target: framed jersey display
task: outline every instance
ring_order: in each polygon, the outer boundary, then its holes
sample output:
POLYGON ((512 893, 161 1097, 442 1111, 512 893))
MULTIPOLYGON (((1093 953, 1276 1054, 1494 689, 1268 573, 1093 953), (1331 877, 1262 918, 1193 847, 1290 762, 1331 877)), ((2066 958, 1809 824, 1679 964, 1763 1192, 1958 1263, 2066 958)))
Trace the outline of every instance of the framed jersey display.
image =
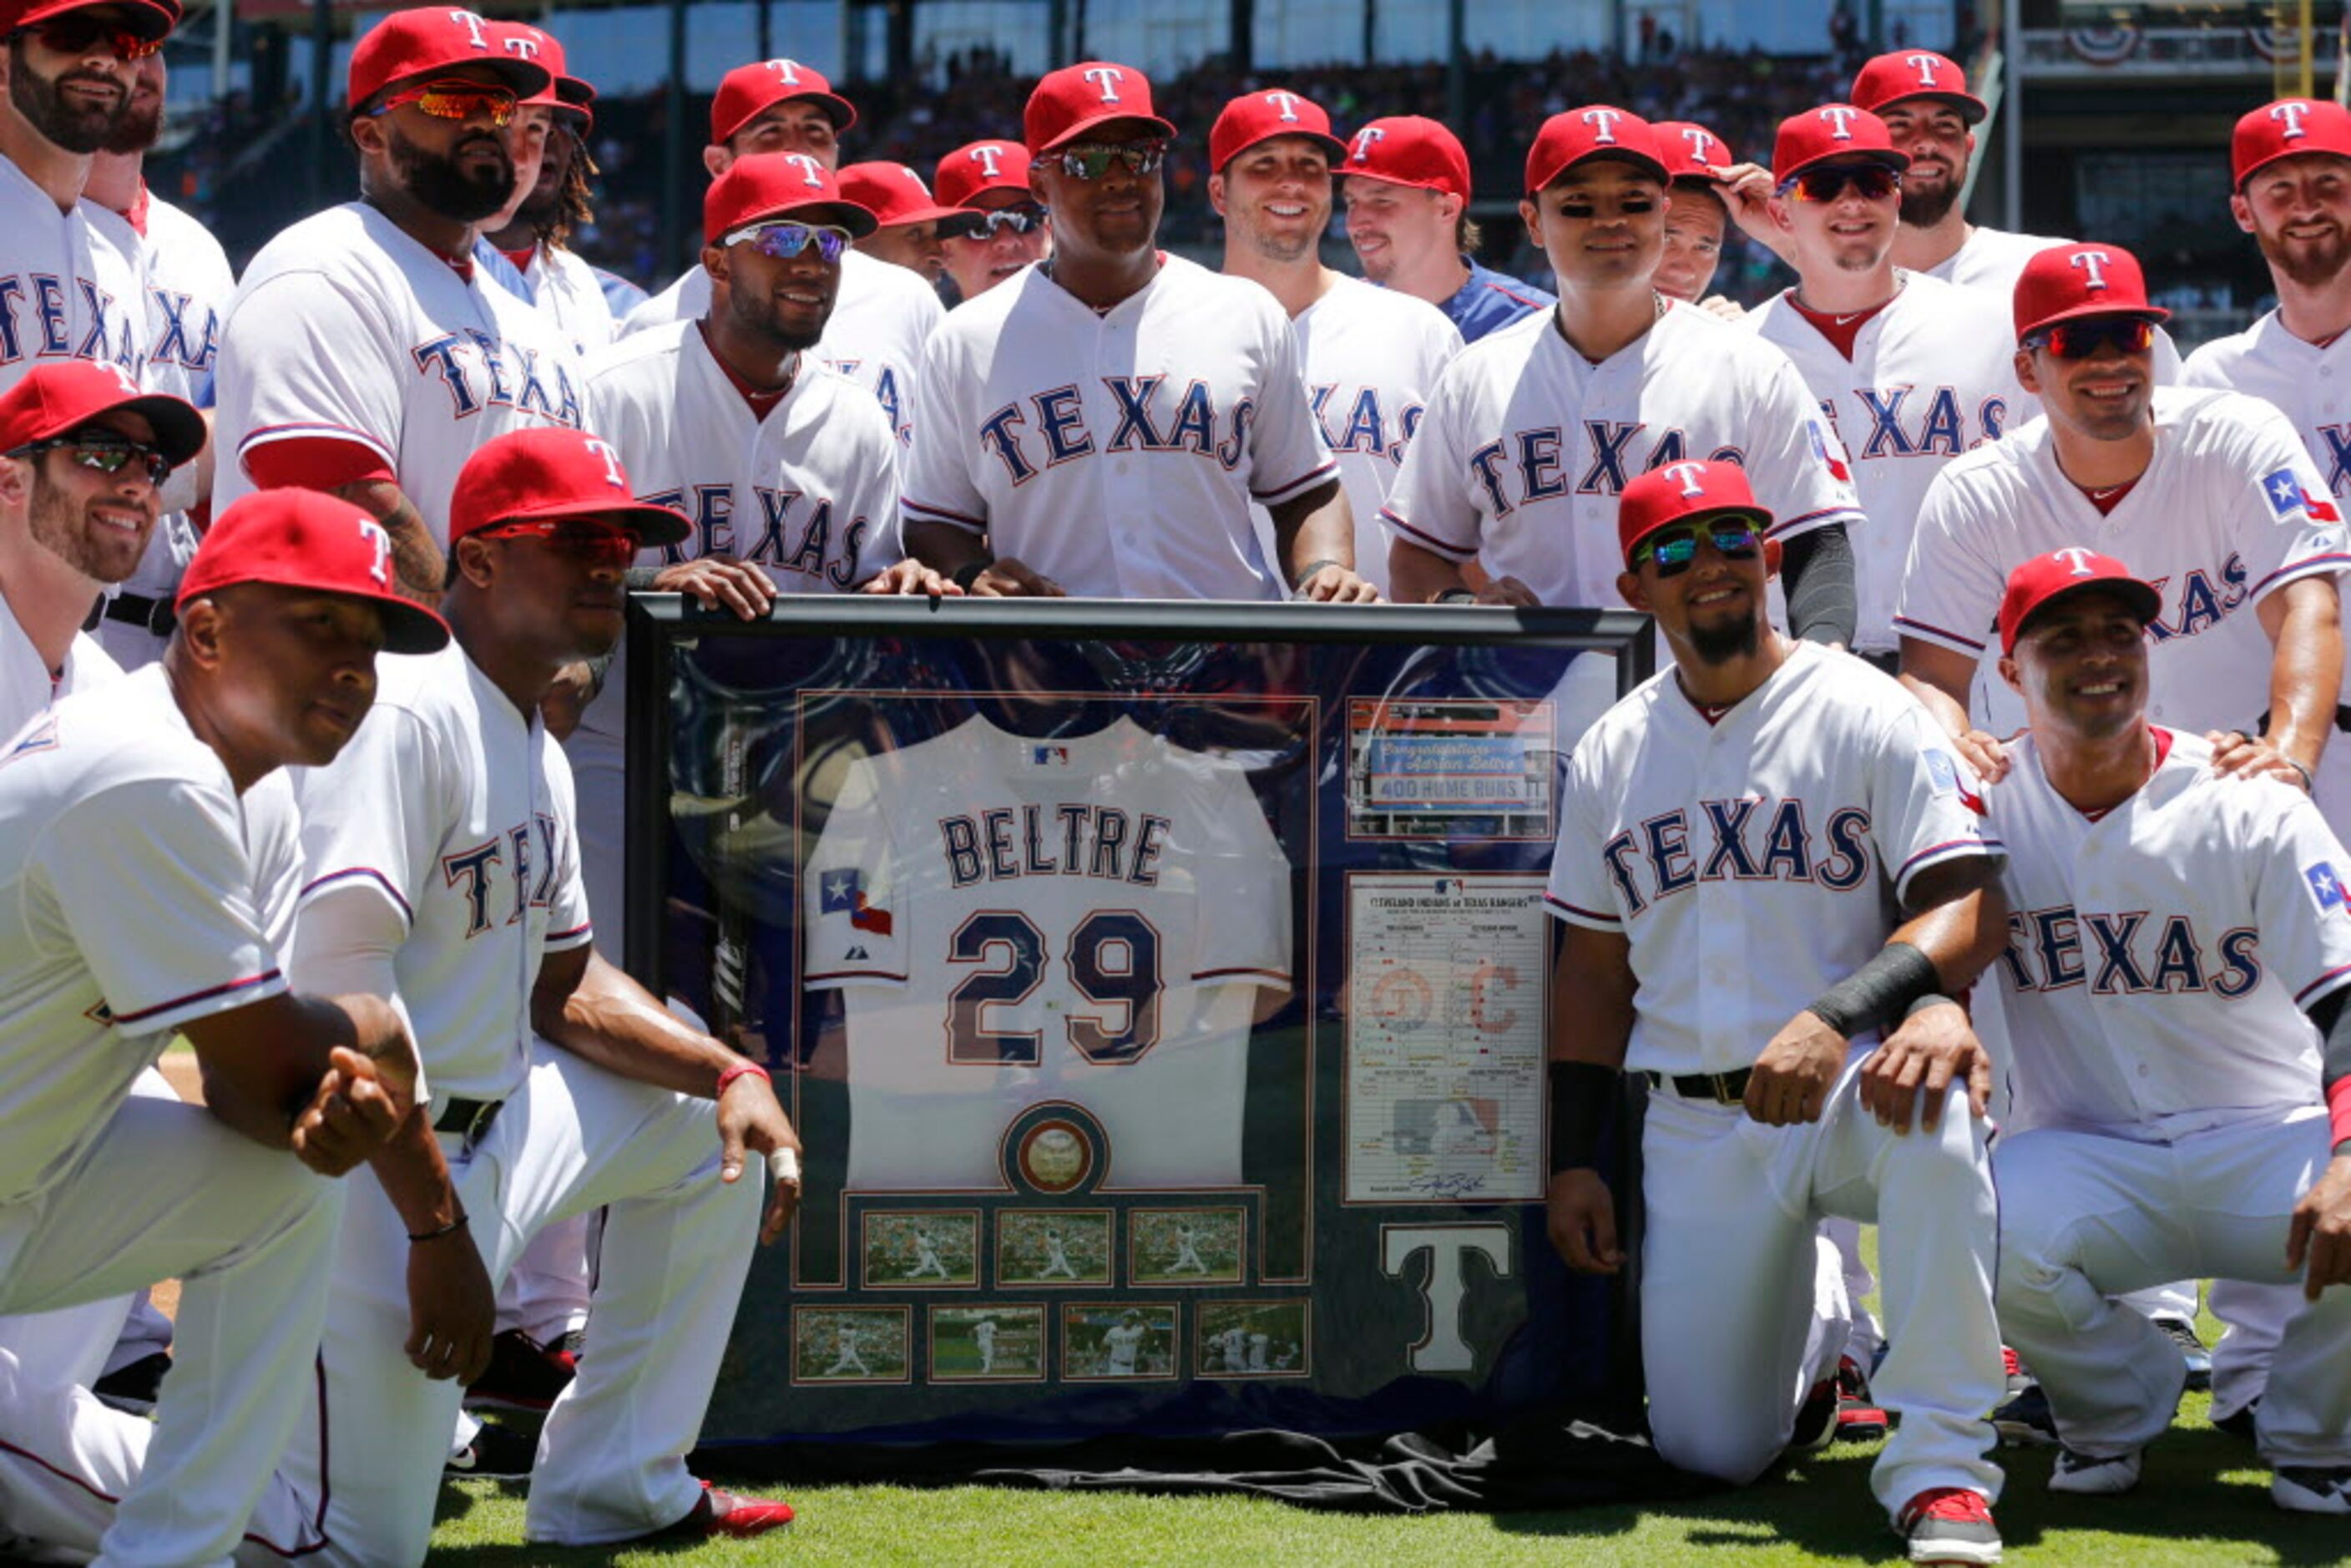
POLYGON ((639 596, 631 610, 627 967, 774 1074, 806 1145, 805 1200, 787 1239, 755 1260, 705 1441, 1031 1439, 1276 1427, 1327 1434, 1416 1429, 1598 1392, 1628 1361, 1607 1286, 1570 1277, 1543 1238, 1543 1053, 1555 936, 1541 911, 1564 758, 1584 724, 1654 667, 1649 621, 1628 612, 1032 601, 784 600, 759 623, 706 614, 671 596, 639 596))

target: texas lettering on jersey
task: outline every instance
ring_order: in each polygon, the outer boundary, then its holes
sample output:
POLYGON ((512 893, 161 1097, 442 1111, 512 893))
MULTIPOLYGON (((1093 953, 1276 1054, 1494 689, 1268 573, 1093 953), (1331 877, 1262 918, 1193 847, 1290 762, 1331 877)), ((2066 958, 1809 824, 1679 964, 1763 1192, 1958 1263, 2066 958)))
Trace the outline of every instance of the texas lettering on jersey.
POLYGON ((528 823, 518 823, 478 844, 444 854, 440 862, 444 887, 465 902, 467 911, 465 936, 467 941, 492 929, 494 923, 513 925, 521 923, 529 910, 551 908, 559 878, 561 834, 555 816, 536 811, 528 823))
POLYGON ((1426 404, 1416 401, 1404 405, 1392 422, 1384 411, 1382 388, 1366 384, 1350 389, 1343 397, 1337 383, 1310 384, 1311 406, 1327 444, 1334 455, 1363 454, 1384 458, 1399 466, 1426 411, 1426 404))
POLYGON ((1853 458, 1863 461, 1888 458, 1954 456, 2001 437, 2008 422, 2008 401, 2003 397, 1983 398, 1970 412, 1956 389, 1947 386, 1931 390, 1906 386, 1882 389, 1854 388, 1871 422, 1867 434, 1857 443, 1839 426, 1836 399, 1823 399, 1820 408, 1853 458))
POLYGON ((89 279, 28 273, 0 276, 0 368, 26 361, 68 358, 112 363, 136 376, 143 366, 136 321, 110 292, 89 279))
MULTIPOLYGON (((896 367, 885 364, 877 371, 872 386, 873 394, 901 446, 911 445, 911 422, 899 385, 896 367)), ((862 382, 862 359, 844 359, 824 358, 821 362, 842 375, 862 382)))
POLYGON ((1745 454, 1737 446, 1723 446, 1703 454, 1691 453, 1686 432, 1672 428, 1645 439, 1646 423, 1586 420, 1572 450, 1566 430, 1555 425, 1511 433, 1473 450, 1468 458, 1472 476, 1485 494, 1497 518, 1508 517, 1520 505, 1570 495, 1616 495, 1634 477, 1668 464, 1695 456, 1745 465, 1745 454))
POLYGON ((1101 453, 1187 452, 1214 460, 1227 470, 1236 469, 1249 450, 1249 431, 1256 415, 1256 399, 1243 397, 1228 410, 1217 408, 1207 383, 1195 380, 1180 392, 1167 391, 1167 375, 1102 377, 1117 403, 1117 423, 1102 444, 1088 426, 1079 389, 1070 384, 1007 403, 980 420, 980 447, 1002 465, 1014 486, 1027 483, 1045 468, 1101 453))
POLYGON ((513 408, 574 429, 582 428, 582 402, 568 368, 560 357, 549 357, 543 363, 540 350, 526 345, 509 344, 475 328, 433 338, 411 349, 411 359, 423 375, 437 379, 448 394, 454 416, 463 421, 488 407, 513 408))
POLYGON ((848 591, 856 581, 856 566, 872 523, 865 515, 842 515, 831 497, 811 497, 801 491, 753 486, 759 514, 756 518, 737 517, 734 486, 721 483, 674 489, 640 497, 645 503, 676 507, 693 522, 695 531, 689 538, 662 547, 665 564, 674 565, 699 557, 729 556, 848 591))
POLYGON ((157 338, 148 354, 151 364, 173 363, 200 377, 211 371, 216 356, 219 319, 216 303, 196 301, 189 292, 151 286, 149 295, 157 338))
POLYGON ((1622 899, 1626 920, 1639 918, 1651 904, 1705 883, 1726 881, 1813 883, 1841 892, 1876 883, 1868 811, 1854 806, 1829 812, 1816 838, 1801 799, 1775 802, 1751 798, 1700 800, 1697 823, 1684 808, 1644 820, 1636 830, 1619 833, 1602 847, 1601 856, 1622 899))
POLYGON ((2262 977, 2258 929, 2249 926, 2228 929, 2213 943, 2200 938, 2189 915, 2176 915, 2159 919, 2145 910, 2121 914, 2079 913, 2072 904, 2009 913, 2009 942, 2000 959, 2011 982, 2018 992, 2061 990, 2087 984, 2092 994, 2105 996, 2210 992, 2231 999, 2252 992, 2262 977))

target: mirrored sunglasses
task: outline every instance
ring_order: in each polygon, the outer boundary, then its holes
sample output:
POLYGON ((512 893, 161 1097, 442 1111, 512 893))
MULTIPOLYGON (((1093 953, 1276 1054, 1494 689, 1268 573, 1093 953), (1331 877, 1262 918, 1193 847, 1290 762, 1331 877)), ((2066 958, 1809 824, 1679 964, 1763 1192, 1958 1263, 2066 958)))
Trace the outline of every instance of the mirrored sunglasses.
POLYGON ((1882 201, 1899 192, 1900 177, 1896 171, 1881 163, 1835 164, 1806 170, 1777 186, 1777 194, 1807 203, 1828 203, 1840 200, 1849 188, 1865 201, 1882 201))
POLYGON ((68 12, 20 31, 31 33, 50 51, 63 55, 84 56, 103 43, 118 61, 137 61, 155 55, 164 47, 162 38, 147 38, 122 27, 112 18, 101 17, 86 11, 68 12))
POLYGON ((775 222, 749 225, 726 235, 723 243, 728 246, 749 244, 760 254, 775 259, 789 260, 800 255, 813 243, 820 258, 826 265, 837 265, 853 237, 841 227, 790 222, 775 222))
POLYGON ((454 79, 430 82, 397 92, 368 113, 370 118, 380 117, 403 106, 413 105, 427 115, 455 122, 486 118, 494 128, 503 129, 510 122, 517 108, 518 99, 510 89, 492 84, 454 79))
POLYGON ((535 521, 513 521, 477 531, 476 537, 496 539, 534 539, 564 555, 599 564, 627 564, 634 556, 640 545, 634 533, 602 524, 572 518, 535 521))
POLYGON ((987 242, 1004 232, 1022 236, 1044 227, 1048 220, 1044 207, 1032 204, 1020 204, 997 209, 959 213, 940 220, 937 231, 941 238, 964 238, 987 242))
POLYGON ((1659 578, 1674 577, 1688 570, 1694 565, 1702 537, 1727 560, 1750 559, 1761 550, 1761 534, 1753 521, 1740 517, 1724 517, 1698 525, 1662 530, 1636 543, 1630 562, 1636 571, 1643 564, 1653 562, 1659 578))
POLYGON ((20 458, 52 450, 64 450, 77 465, 110 476, 119 475, 135 463, 143 465, 146 477, 152 486, 162 487, 176 466, 160 449, 117 435, 87 435, 76 434, 35 442, 10 451, 7 455, 20 458))
POLYGON ((1168 143, 1163 139, 1153 139, 1127 143, 1076 143, 1065 148, 1056 156, 1063 172, 1071 178, 1092 181, 1102 178, 1114 162, 1123 164, 1128 173, 1141 177, 1159 170, 1164 160, 1168 143))
POLYGON ((2137 317, 2094 317, 2058 324, 2026 336, 2022 342, 2027 350, 2045 350, 2057 359, 2074 361, 2092 359, 2109 348, 2124 355, 2149 352, 2154 343, 2155 325, 2151 319, 2137 317))

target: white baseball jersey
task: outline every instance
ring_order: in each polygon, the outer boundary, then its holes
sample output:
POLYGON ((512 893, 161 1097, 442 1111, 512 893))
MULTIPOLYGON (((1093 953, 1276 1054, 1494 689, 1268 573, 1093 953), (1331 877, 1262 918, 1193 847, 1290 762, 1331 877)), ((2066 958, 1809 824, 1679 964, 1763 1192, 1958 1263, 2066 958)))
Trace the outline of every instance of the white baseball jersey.
POLYGON ((409 934, 394 956, 394 975, 434 1096, 504 1101, 521 1087, 531 1049, 530 998, 544 953, 580 946, 591 939, 575 834, 571 777, 562 754, 533 712, 524 716, 455 643, 435 654, 380 656, 378 698, 355 736, 330 767, 294 770, 304 810, 305 903, 350 886, 368 888, 392 905, 409 934))
POLYGON ((2204 343, 2187 358, 2179 382, 2183 386, 2237 392, 2268 402, 2284 413, 2304 444, 2327 487, 2321 493, 2338 498, 2351 497, 2351 335, 2339 336, 2323 346, 2302 340, 2287 329, 2273 308, 2242 332, 2204 343))
MULTIPOLYGON (((929 339, 946 315, 935 290, 917 274, 852 249, 843 253, 834 309, 814 351, 823 361, 873 394, 903 446, 910 439, 914 385, 920 371, 929 339)), ((697 264, 664 292, 631 311, 621 328, 623 335, 632 335, 675 321, 699 319, 707 313, 712 298, 711 278, 697 264)))
POLYGON ((4 392, 35 364, 48 360, 79 359, 115 363, 136 379, 144 365, 143 277, 139 258, 121 246, 106 225, 120 221, 85 199, 65 213, 10 160, 0 155, 0 392, 4 392))
MULTIPOLYGON (((695 533, 680 542, 643 551, 639 565, 658 566, 711 555, 732 556, 761 565, 781 592, 843 593, 900 559, 898 446, 883 414, 858 386, 809 356, 789 392, 762 418, 756 417, 692 320, 634 333, 590 363, 587 381, 601 434, 620 455, 640 499, 676 507, 694 521, 695 533)), ((608 695, 583 714, 583 728, 617 737, 625 733, 625 642, 605 678, 608 695)))
POLYGON ((1228 1370, 1245 1370, 1249 1332, 1238 1326, 1223 1332, 1215 1337, 1222 1354, 1223 1364, 1228 1370))
POLYGON ((1929 483, 1947 462, 2039 415, 2039 403, 2015 382, 2011 313, 1981 292, 1963 289, 1921 275, 1902 273, 1895 298, 1861 327, 1848 359, 1790 303, 1793 289, 1776 296, 1741 319, 1792 359, 1848 455, 1855 489, 1868 525, 1853 530, 1858 613, 1854 646, 1859 651, 1893 653, 1899 643, 1892 622, 1918 507, 1929 483))
POLYGON ((1800 642, 1764 685, 1712 724, 1684 694, 1670 665, 1610 710, 1580 741, 1572 758, 1546 904, 1559 919, 1627 937, 1640 995, 1625 1066, 1674 1074, 1733 1071, 1751 1065, 1765 1043, 1802 1009, 1878 953, 1896 925, 1888 908, 1921 870, 1959 858, 2002 854, 1981 816, 1976 784, 1925 710, 1896 682, 1849 654, 1800 642))
POLYGON ((1149 285, 1101 316, 1034 267, 956 309, 935 335, 916 389, 916 433, 904 486, 907 517, 986 534, 995 555, 1015 558, 1077 597, 1277 600, 1288 596, 1288 578, 1259 547, 1249 505, 1278 506, 1325 484, 1336 472, 1301 377, 1299 340, 1279 304, 1260 287, 1168 255, 1149 285))
POLYGON ((547 424, 587 429, 576 356, 549 319, 477 269, 470 280, 365 203, 353 202, 321 212, 282 231, 254 258, 224 318, 216 368, 215 511, 256 487, 246 466, 264 444, 287 439, 334 439, 364 446, 383 460, 440 546, 446 548, 451 497, 465 460, 488 441, 509 431, 547 424))
POLYGON ((1788 356, 1746 329, 1676 301, 1637 341, 1595 366, 1568 345, 1549 311, 1529 317, 1471 345, 1447 367, 1411 445, 1383 516, 1398 538, 1457 563, 1477 559, 1493 577, 1516 576, 1546 605, 1614 606, 1622 560, 1616 528, 1618 497, 1627 482, 1665 464, 1691 458, 1740 461, 1782 540, 1833 523, 1858 525, 1863 517, 1843 450, 1788 356))
POLYGON ((74 693, 114 684, 123 679, 123 671, 87 632, 76 632, 61 669, 52 671, 0 595, 0 742, 5 742, 63 698, 74 693))
POLYGON ((601 279, 591 265, 571 251, 540 243, 522 275, 535 307, 556 324, 582 361, 616 342, 622 333, 601 279))
POLYGON ((1248 1043, 1259 989, 1287 990, 1290 973, 1290 868, 1239 767, 1176 747, 1123 718, 1090 736, 1027 740, 975 717, 943 737, 852 761, 803 877, 805 984, 846 993, 851 1110, 849 1183, 852 1188, 1000 1188, 998 1149, 1006 1126, 1029 1104, 1061 1098, 1089 1108, 1110 1134, 1108 1182, 1124 1187, 1232 1184, 1239 1178, 1248 1043))
POLYGON ((101 689, 65 698, 48 716, 0 745, 0 1203, 13 1203, 44 1191, 69 1167, 180 1027, 286 991, 278 954, 289 932, 295 878, 293 798, 282 775, 270 774, 239 795, 217 755, 193 733, 160 669, 152 667, 101 689), (126 936, 125 909, 137 910, 135 940, 126 936))
MULTIPOLYGON (((1302 369, 1324 441, 1335 457, 1355 524, 1355 570, 1386 593, 1388 586, 1388 534, 1379 517, 1442 370, 1463 347, 1460 332, 1443 313, 1425 301, 1341 275, 1329 291, 1290 320, 1301 347, 1302 369)), ((1253 508, 1261 548, 1275 559, 1271 518, 1261 507, 1253 508)))
POLYGON ((998 1331, 998 1325, 991 1320, 984 1320, 973 1326, 973 1333, 976 1341, 984 1353, 990 1349, 998 1331))
MULTIPOLYGON (((2071 243, 2066 239, 2007 232, 1973 225, 1958 252, 1927 271, 1927 275, 1955 286, 1986 291, 2004 304, 2012 299, 2015 286, 2026 263, 2043 249, 2071 243)), ((2006 337, 2013 339, 2012 319, 2006 337)))
POLYGON ((1104 1332, 1103 1342, 1109 1371, 1129 1373, 1135 1371, 1138 1353, 1148 1332, 1146 1327, 1139 1324, 1131 1326, 1113 1326, 1104 1332))
POLYGON ((2351 907, 2346 901, 2351 858, 2302 791, 2273 780, 2227 780, 2212 774, 2210 746, 2199 736, 2158 730, 2167 752, 2145 787, 2094 821, 2053 789, 2030 735, 2011 746, 2010 772, 1991 789, 1987 803, 2011 853, 2001 877, 2011 908, 2009 946, 2000 963, 2017 1124, 2162 1129, 2172 1134, 2252 1111, 2317 1105, 2321 1083, 2318 1032, 2301 1009, 2351 981, 2351 907))
POLYGON ((2108 515, 2102 515, 2060 468, 2045 417, 1945 466, 1922 506, 1896 618, 1900 633, 1976 658, 1997 653, 1996 613, 2010 572, 2034 556, 2078 546, 2110 555, 2162 591, 2163 613, 2149 628, 2150 719, 2196 730, 2249 727, 2266 707, 2273 651, 2253 606, 2295 580, 2339 573, 2351 564, 2339 516, 2294 430, 2273 408, 2240 394, 2158 386, 2152 394, 2157 451, 2148 469, 2108 515))

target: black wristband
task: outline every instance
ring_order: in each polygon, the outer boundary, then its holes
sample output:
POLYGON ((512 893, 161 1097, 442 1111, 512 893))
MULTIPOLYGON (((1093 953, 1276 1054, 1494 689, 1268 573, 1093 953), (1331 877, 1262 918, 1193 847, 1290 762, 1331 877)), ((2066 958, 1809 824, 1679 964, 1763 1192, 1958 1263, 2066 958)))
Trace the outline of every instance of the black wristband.
POLYGON ((1930 960, 1918 949, 1905 942, 1890 942, 1864 966, 1811 1004, 1809 1009, 1837 1032, 1849 1038, 1883 1027, 1888 1021, 1905 1017, 1911 1004, 1923 996, 1938 992, 1941 983, 1930 960))
POLYGON ((1619 1097, 1620 1071, 1593 1062, 1552 1061, 1547 1064, 1551 1122, 1550 1172, 1596 1166, 1600 1142, 1619 1097))
POLYGON ((1477 591, 1465 586, 1445 590, 1432 598, 1429 602, 1436 604, 1476 604, 1479 601, 1477 591))
POLYGON ((449 1236, 465 1228, 469 1223, 469 1217, 461 1212, 454 1220, 434 1229, 421 1233, 409 1233, 408 1239, 413 1244, 425 1243, 449 1236))
POLYGON ((991 558, 968 562, 952 570, 948 575, 948 580, 967 593, 970 592, 977 578, 987 570, 994 563, 991 558))
POLYGON ((1920 996, 1910 1002, 1903 1014, 1906 1019, 1930 1007, 1947 1004, 1964 1005, 1956 998, 1939 992, 1930 992, 1920 996))

